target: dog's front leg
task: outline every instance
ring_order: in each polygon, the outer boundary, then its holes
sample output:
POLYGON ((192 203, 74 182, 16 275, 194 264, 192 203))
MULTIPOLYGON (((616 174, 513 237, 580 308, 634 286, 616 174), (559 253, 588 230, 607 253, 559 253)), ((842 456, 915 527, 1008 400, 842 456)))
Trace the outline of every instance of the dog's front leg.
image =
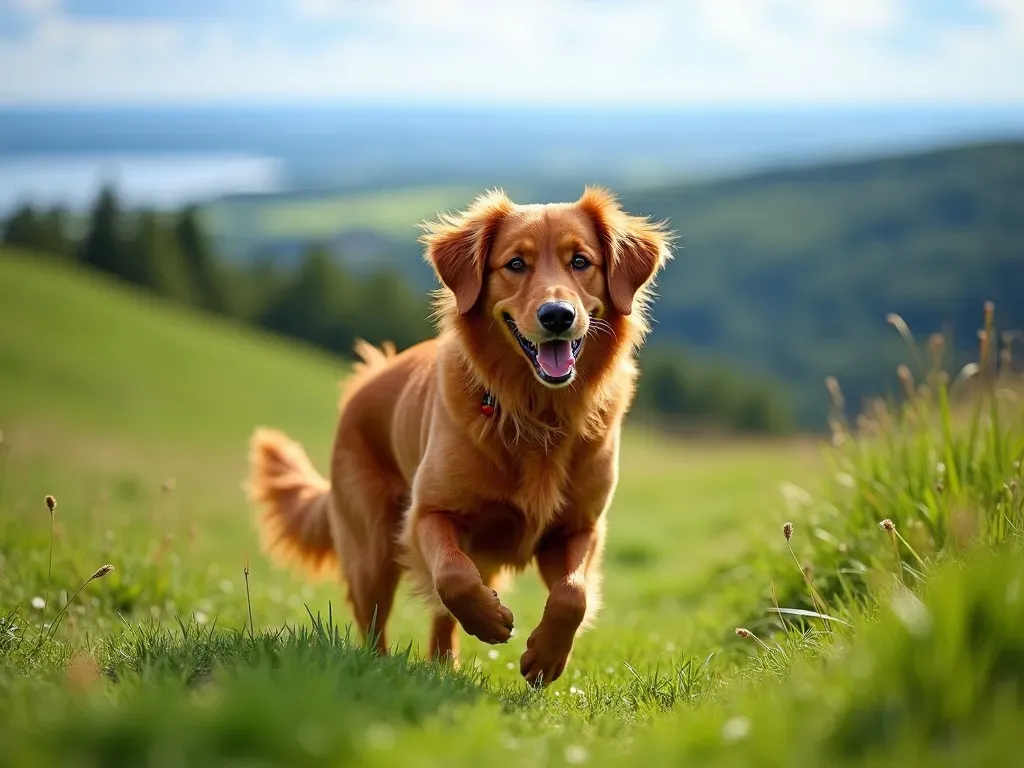
POLYGON ((543 543, 536 556, 541 575, 550 590, 541 621, 527 641, 527 649, 521 657, 520 667, 521 673, 531 685, 545 685, 559 678, 566 667, 576 633, 587 614, 587 576, 589 567, 600 545, 599 532, 595 527, 580 531, 556 533, 543 543))
POLYGON ((439 598, 467 633, 485 642, 493 644, 508 642, 513 628, 513 613, 501 604, 496 591, 484 585, 480 572, 472 561, 460 548, 456 529, 448 514, 435 512, 424 515, 416 521, 416 539, 439 598))

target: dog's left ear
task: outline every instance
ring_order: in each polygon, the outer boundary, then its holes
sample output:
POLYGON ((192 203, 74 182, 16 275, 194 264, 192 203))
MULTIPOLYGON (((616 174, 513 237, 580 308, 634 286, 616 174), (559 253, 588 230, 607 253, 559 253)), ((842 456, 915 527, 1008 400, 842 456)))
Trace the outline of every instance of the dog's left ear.
POLYGON ((655 222, 625 213, 611 194, 601 188, 588 187, 577 203, 592 218, 605 253, 609 295, 615 311, 623 316, 631 314, 637 296, 652 280, 671 255, 670 248, 672 237, 664 222, 655 222))
POLYGON ((421 225, 424 233, 419 240, 426 247, 425 258, 434 268, 441 281, 454 295, 458 314, 465 315, 475 306, 482 289, 484 268, 493 240, 502 221, 513 209, 513 202, 501 191, 493 191, 480 196, 464 211, 455 215, 445 215, 421 225))

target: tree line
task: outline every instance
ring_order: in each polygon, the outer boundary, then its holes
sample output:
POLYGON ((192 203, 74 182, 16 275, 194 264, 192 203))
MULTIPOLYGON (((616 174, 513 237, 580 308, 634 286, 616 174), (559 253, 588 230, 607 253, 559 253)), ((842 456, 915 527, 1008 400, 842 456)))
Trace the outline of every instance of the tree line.
MULTIPOLYGON (((104 187, 86 217, 75 216, 60 208, 40 210, 26 204, 14 211, 3 226, 3 244, 74 262, 111 276, 164 299, 216 315, 232 318, 348 355, 357 337, 376 343, 391 339, 401 350, 431 335, 428 296, 412 288, 393 267, 356 272, 323 246, 311 245, 296 264, 284 265, 272 259, 229 260, 219 256, 203 228, 201 210, 192 204, 174 212, 124 208, 113 188, 104 187)), ((791 424, 785 398, 767 383, 751 380, 727 367, 695 363, 676 346, 654 348, 644 353, 642 375, 634 410, 637 419, 663 427, 706 427, 746 432, 780 432, 791 424)))
POLYGON ((2 237, 5 244, 60 257, 107 274, 163 298, 216 315, 233 318, 312 343, 338 353, 348 354, 356 337, 378 343, 389 338, 402 347, 413 344, 429 333, 427 302, 388 269, 364 274, 351 273, 323 247, 311 246, 297 265, 283 266, 267 259, 241 263, 219 257, 203 229, 200 209, 192 204, 174 213, 124 209, 112 187, 102 189, 84 223, 59 208, 41 211, 25 204, 8 218, 2 237))

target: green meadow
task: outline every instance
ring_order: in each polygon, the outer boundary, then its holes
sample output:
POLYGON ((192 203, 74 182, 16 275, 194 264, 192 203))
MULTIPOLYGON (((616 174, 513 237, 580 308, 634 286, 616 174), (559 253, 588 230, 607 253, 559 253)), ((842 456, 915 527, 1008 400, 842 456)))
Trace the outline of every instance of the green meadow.
POLYGON ((473 188, 456 186, 430 186, 388 191, 302 197, 282 200, 214 202, 204 208, 204 222, 212 231, 237 234, 244 232, 248 236, 269 239, 308 238, 329 238, 347 230, 356 229, 371 230, 381 235, 404 239, 415 239, 418 231, 409 223, 427 219, 440 210, 451 210, 466 204, 477 194, 473 188))
POLYGON ((243 489, 248 437, 256 426, 279 426, 301 442, 324 471, 347 361, 157 300, 65 263, 7 249, 0 259, 0 765, 480 765, 596 765, 641 759, 655 765, 981 765, 1015 756, 1024 710, 1024 563, 1018 547, 1024 522, 1022 389, 985 356, 977 376, 950 388, 938 362, 915 368, 905 397, 867 413, 858 426, 836 418, 833 436, 770 441, 675 438, 630 427, 624 439, 619 490, 610 513, 603 610, 595 627, 579 638, 567 674, 545 690, 530 690, 518 675, 518 659, 543 606, 544 593, 534 572, 523 573, 503 600, 516 614, 516 632, 507 646, 487 646, 465 637, 458 669, 424 661, 428 613, 404 594, 391 621, 392 653, 377 657, 351 634, 343 590, 333 579, 317 583, 274 567, 263 555, 243 489), (106 563, 113 571, 89 580, 106 563))

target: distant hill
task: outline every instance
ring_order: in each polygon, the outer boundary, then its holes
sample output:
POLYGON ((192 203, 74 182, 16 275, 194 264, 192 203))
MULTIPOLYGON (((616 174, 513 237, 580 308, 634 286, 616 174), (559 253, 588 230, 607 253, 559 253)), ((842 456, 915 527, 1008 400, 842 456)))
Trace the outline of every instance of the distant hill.
MULTIPOLYGON (((662 276, 652 343, 680 341, 699 354, 784 380, 789 386, 796 414, 805 425, 822 426, 825 412, 824 376, 837 375, 855 407, 863 396, 881 394, 892 381, 895 365, 908 360, 906 347, 884 318, 892 311, 903 316, 920 338, 939 330, 951 331, 961 354, 974 349, 984 301, 995 301, 1000 327, 1024 329, 1024 142, 966 146, 913 154, 776 171, 718 181, 626 191, 621 198, 629 211, 667 218, 680 237, 677 258, 662 276)), ((434 277, 419 257, 415 224, 436 209, 463 206, 473 195, 465 186, 364 194, 253 200, 245 204, 251 219, 242 230, 248 237, 262 237, 295 256, 306 238, 344 254, 352 270, 394 265, 426 290, 434 286, 434 277), (349 259, 344 247, 354 236, 363 243, 349 259)), ((223 223, 243 209, 223 202, 207 210, 210 224, 223 223)), ((566 190, 539 185, 522 200, 567 199, 566 190)))
MULTIPOLYGON (((806 426, 823 426, 826 403, 823 380, 829 374, 839 377, 852 406, 894 384, 894 366, 909 359, 907 349, 885 318, 890 311, 901 315, 921 340, 934 331, 950 331, 961 359, 976 348, 983 302, 994 300, 1001 329, 1024 329, 1024 142, 965 146, 906 155, 777 171, 716 181, 623 191, 623 202, 629 211, 667 218, 680 237, 677 258, 662 275, 652 346, 679 341, 694 356, 715 359, 787 383, 797 417, 806 426)), ((436 211, 464 206, 479 188, 443 185, 349 194, 274 196, 222 201, 205 207, 202 214, 218 255, 257 262, 299 263, 312 243, 344 260, 350 273, 388 269, 416 282, 423 294, 436 283, 415 242, 418 221, 436 211)), ((563 200, 580 192, 538 181, 528 195, 509 185, 517 200, 563 200)))
POLYGON ((628 195, 623 199, 628 209, 669 219, 680 236, 678 256, 661 281, 656 337, 681 339, 704 352, 782 377, 794 386, 795 405, 805 421, 820 420, 824 410, 823 378, 836 374, 855 403, 862 396, 880 392, 908 351, 885 319, 888 312, 900 313, 920 339, 935 331, 948 329, 961 353, 976 348, 984 301, 995 301, 997 323, 1001 328, 1024 329, 1024 143, 1003 143, 772 173, 708 184, 659 188, 628 195))

